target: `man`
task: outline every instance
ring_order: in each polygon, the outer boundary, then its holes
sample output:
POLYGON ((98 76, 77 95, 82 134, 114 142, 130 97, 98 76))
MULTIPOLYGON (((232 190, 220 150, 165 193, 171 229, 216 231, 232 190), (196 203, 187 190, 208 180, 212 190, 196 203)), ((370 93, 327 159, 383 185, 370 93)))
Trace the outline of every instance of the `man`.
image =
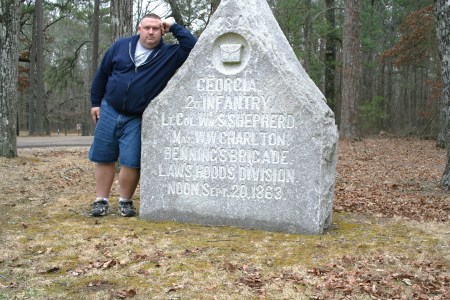
POLYGON ((94 78, 91 90, 91 115, 96 126, 93 142, 89 152, 89 159, 95 163, 96 198, 91 211, 92 216, 103 216, 108 213, 110 192, 115 176, 115 164, 118 158, 120 163, 119 182, 119 212, 121 216, 129 217, 134 216, 136 212, 131 200, 139 181, 140 173, 141 138, 141 128, 142 114, 152 99, 156 97, 164 88, 176 71, 185 61, 196 42, 196 38, 186 29, 170 20, 161 20, 159 16, 154 14, 150 14, 143 17, 138 27, 138 35, 117 40, 107 51, 94 78), (179 44, 170 45, 163 43, 162 36, 168 31, 173 33, 179 44))

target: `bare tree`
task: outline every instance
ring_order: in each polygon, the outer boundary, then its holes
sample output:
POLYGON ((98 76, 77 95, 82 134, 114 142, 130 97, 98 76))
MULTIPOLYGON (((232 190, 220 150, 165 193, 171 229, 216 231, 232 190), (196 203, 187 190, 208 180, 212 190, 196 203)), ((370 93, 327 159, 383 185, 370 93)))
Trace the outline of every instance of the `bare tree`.
POLYGON ((50 134, 49 124, 48 124, 46 108, 46 101, 44 75, 44 28, 43 5, 43 0, 36 0, 33 21, 33 42, 31 54, 31 66, 30 71, 31 75, 30 86, 31 90, 30 101, 31 99, 30 111, 29 134, 32 135, 39 135, 50 134))
POLYGON ((36 100, 33 93, 36 80, 35 79, 36 74, 35 70, 36 66, 35 62, 36 52, 36 40, 35 36, 37 35, 37 29, 35 19, 35 14, 33 13, 31 17, 32 21, 30 50, 29 69, 29 88, 27 92, 28 116, 28 129, 29 135, 34 135, 36 130, 36 120, 35 122, 36 114, 36 100))
POLYGON ((439 55, 441 60, 442 78, 443 83, 442 100, 444 107, 447 124, 447 145, 448 151, 446 167, 442 178, 441 183, 448 188, 450 187, 450 2, 447 0, 436 0, 435 7, 436 22, 438 41, 439 55))
POLYGON ((92 52, 91 63, 90 76, 90 80, 92 80, 94 76, 98 66, 99 46, 99 34, 100 8, 99 10, 100 4, 100 0, 94 0, 94 12, 92 16, 92 28, 93 26, 92 35, 93 33, 92 40, 92 52))
POLYGON ((17 156, 16 136, 17 94, 18 63, 19 59, 18 54, 19 13, 20 0, 0 0, 1 7, 0 24, 0 31, 3 33, 0 36, 0 123, 0 156, 11 158, 17 156))
POLYGON ((133 0, 111 0, 110 4, 111 16, 111 40, 114 41, 119 38, 125 36, 129 36, 133 34, 133 0))
POLYGON ((360 0, 346 0, 344 8, 344 22, 343 45, 342 95, 341 102, 341 111, 340 136, 343 138, 357 138, 358 122, 358 110, 357 106, 360 99, 361 62, 360 47, 360 0))
MULTIPOLYGON (((436 30, 438 38, 438 46, 441 63, 442 72, 443 90, 441 96, 441 100, 439 116, 439 130, 437 138, 437 147, 445 148, 447 145, 450 149, 450 145, 447 136, 449 130, 447 125, 450 117, 449 108, 449 81, 448 77, 450 64, 449 51, 449 38, 450 30, 444 26, 449 26, 449 20, 444 18, 449 18, 449 5, 448 1, 440 0, 435 0, 435 8, 436 30), (447 70, 445 65, 445 64, 447 65, 447 70)), ((446 174, 449 167, 447 163, 446 174)), ((447 179, 448 182, 450 179, 447 179)))
POLYGON ((306 9, 305 22, 303 26, 304 37, 305 51, 304 67, 306 72, 311 72, 311 62, 313 47, 312 37, 313 33, 312 22, 312 1, 310 0, 306 0, 305 3, 306 9))
MULTIPOLYGON (((91 62, 88 82, 91 83, 96 71, 98 67, 99 53, 99 43, 100 5, 100 0, 94 0, 94 11, 92 17, 92 39, 91 58, 91 62)), ((90 115, 90 110, 91 106, 88 98, 89 92, 88 93, 84 100, 83 114, 82 135, 85 136, 91 134, 91 127, 92 123, 90 115)))
POLYGON ((170 7, 172 12, 172 16, 179 25, 185 26, 185 23, 182 16, 180 7, 177 0, 168 0, 168 3, 170 7))
POLYGON ((336 116, 338 116, 336 109, 337 105, 336 106, 335 85, 336 59, 336 40, 337 42, 336 31, 335 4, 335 0, 326 0, 326 18, 328 27, 326 37, 325 55, 324 88, 324 93, 328 104, 330 108, 334 111, 336 116))

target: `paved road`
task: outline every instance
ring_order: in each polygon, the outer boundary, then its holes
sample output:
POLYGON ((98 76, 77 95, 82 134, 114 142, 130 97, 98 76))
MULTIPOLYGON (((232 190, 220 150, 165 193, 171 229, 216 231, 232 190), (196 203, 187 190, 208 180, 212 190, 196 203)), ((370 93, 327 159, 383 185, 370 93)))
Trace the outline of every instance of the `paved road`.
POLYGON ((44 147, 67 146, 87 146, 91 145, 93 138, 92 136, 67 136, 62 135, 58 136, 38 137, 17 137, 17 148, 23 148, 44 147))

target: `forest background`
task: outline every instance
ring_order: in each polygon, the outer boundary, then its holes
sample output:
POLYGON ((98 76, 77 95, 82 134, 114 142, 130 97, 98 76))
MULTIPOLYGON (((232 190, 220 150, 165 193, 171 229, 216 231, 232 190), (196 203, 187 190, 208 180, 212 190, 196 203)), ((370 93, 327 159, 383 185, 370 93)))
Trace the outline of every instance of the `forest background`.
MULTIPOLYGON (((89 94, 91 79, 101 57, 112 42, 119 36, 135 33, 139 19, 151 10, 157 11, 163 18, 171 16, 200 36, 219 1, 193 0, 166 1, 158 0, 96 1, 99 8, 95 9, 95 1, 77 0, 36 1, 26 0, 21 4, 19 49, 20 55, 19 93, 17 108, 17 133, 36 135, 46 135, 59 131, 65 133, 81 131, 82 135, 92 135, 93 126, 89 116, 90 107, 89 94)), ((361 72, 359 77, 360 95, 355 103, 358 119, 357 136, 384 133, 399 136, 413 136, 437 138, 446 125, 439 123, 440 101, 442 86, 439 54, 436 45, 436 29, 433 10, 433 0, 362 0, 360 4, 360 54, 361 72)), ((268 0, 270 6, 288 40, 305 69, 324 94, 329 105, 335 111, 337 124, 341 123, 343 64, 344 0, 268 0)))

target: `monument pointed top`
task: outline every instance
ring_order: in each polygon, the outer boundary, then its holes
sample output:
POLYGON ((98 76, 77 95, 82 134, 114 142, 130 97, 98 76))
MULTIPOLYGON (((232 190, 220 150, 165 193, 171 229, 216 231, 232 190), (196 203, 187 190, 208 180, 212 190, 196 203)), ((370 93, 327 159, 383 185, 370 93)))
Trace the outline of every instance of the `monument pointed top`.
POLYGON ((283 83, 275 79, 267 88, 278 89, 294 88, 296 93, 304 94, 304 105, 311 105, 318 106, 321 111, 333 116, 333 113, 326 104, 325 97, 304 70, 274 16, 266 0, 222 0, 219 6, 211 19, 209 24, 200 37, 188 61, 179 71, 180 75, 172 79, 175 81, 191 73, 193 69, 201 69, 206 73, 210 74, 214 73, 213 68, 223 75, 251 76, 261 68, 265 68, 271 71, 271 77, 278 78, 283 78, 283 83), (240 54, 240 61, 231 61, 223 56, 232 49, 232 45, 237 48, 235 55, 240 54))

